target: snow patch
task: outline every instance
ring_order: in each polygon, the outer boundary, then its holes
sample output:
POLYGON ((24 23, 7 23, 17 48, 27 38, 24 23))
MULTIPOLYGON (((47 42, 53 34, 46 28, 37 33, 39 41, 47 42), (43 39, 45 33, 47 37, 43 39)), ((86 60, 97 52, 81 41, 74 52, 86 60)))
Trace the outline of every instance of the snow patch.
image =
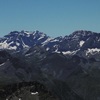
POLYGON ((46 50, 47 51, 51 48, 47 47, 46 50))
POLYGON ((12 49, 16 50, 18 48, 15 46, 10 46, 10 44, 14 43, 12 42, 8 44, 6 39, 3 43, 0 43, 0 49, 12 49))
POLYGON ((29 46, 25 44, 23 40, 21 39, 23 47, 24 48, 29 48, 29 46))
POLYGON ((76 54, 76 53, 78 50, 74 51, 67 51, 63 52, 65 51, 61 52, 65 55, 70 54, 68 55, 72 55, 76 54))
POLYGON ((70 51, 65 51, 67 52, 62 52, 64 55, 73 53, 70 51))
POLYGON ((60 41, 56 39, 53 40, 49 42, 55 42, 60 41))
POLYGON ((30 94, 34 95, 38 94, 38 92, 33 92, 30 94))
POLYGON ((21 44, 17 42, 16 41, 16 45, 19 46, 21 44))
POLYGON ((88 50, 86 52, 86 57, 89 53, 93 55, 100 52, 100 49, 96 48, 91 48, 93 49, 88 48, 88 50))
POLYGON ((9 47, 9 43, 8 45, 7 40, 6 40, 2 43, 0 43, 0 47, 1 49, 5 49, 9 47))
POLYGON ((83 39, 82 42, 81 40, 79 44, 80 46, 81 48, 84 43, 83 39))
POLYGON ((32 34, 28 32, 23 32, 26 33, 28 35, 32 34))
POLYGON ((45 36, 43 33, 40 38, 37 39, 40 40, 44 38, 45 36))
POLYGON ((10 46, 8 49, 16 50, 18 48, 15 46, 10 46))
POLYGON ((14 43, 14 42, 13 41, 8 44, 10 45, 14 43))
POLYGON ((58 48, 54 51, 57 52, 58 52, 58 48))
POLYGON ((58 47, 58 45, 54 45, 53 47, 58 47))
POLYGON ((49 38, 43 42, 42 45, 43 46, 51 40, 53 38, 49 38))
POLYGON ((2 63, 1 65, 0 63, 0 66, 2 66, 6 63, 2 63))
POLYGON ((57 53, 62 53, 59 51, 57 51, 57 53))

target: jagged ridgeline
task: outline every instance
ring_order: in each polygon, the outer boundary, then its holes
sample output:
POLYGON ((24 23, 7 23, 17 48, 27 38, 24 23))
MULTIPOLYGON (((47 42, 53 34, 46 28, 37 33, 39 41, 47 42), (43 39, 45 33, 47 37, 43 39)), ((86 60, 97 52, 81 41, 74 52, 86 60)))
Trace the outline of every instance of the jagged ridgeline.
POLYGON ((90 31, 82 30, 78 30, 80 31, 76 31, 69 35, 64 36, 66 37, 59 36, 61 37, 52 38, 49 36, 48 36, 42 32, 38 31, 32 31, 34 32, 26 31, 20 31, 22 32, 16 31, 11 32, 7 35, 6 35, 2 38, 0 38, 0 49, 5 49, 10 50, 17 52, 15 51, 19 52, 23 52, 23 53, 28 51, 31 47, 38 46, 44 47, 44 48, 46 51, 59 53, 61 52, 65 55, 73 55, 77 54, 81 56, 87 58, 88 56, 88 58, 92 56, 93 57, 97 57, 95 58, 99 59, 98 54, 100 54, 100 33, 98 33, 90 31))
POLYGON ((93 32, 89 31, 77 31, 68 36, 63 37, 51 38, 45 34, 41 32, 37 31, 31 32, 25 31, 17 32, 19 31, 15 31, 13 32, 12 32, 0 39, 0 100, 99 100, 100 98, 100 55, 99 48, 100 44, 99 40, 100 34, 98 33, 93 32))

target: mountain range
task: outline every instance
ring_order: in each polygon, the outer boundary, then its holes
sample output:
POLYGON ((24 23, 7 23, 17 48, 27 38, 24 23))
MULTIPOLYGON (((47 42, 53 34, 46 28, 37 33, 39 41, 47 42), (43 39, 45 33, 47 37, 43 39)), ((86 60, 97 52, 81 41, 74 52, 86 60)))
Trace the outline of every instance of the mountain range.
POLYGON ((5 49, 12 50, 20 52, 22 51, 23 52, 27 52, 31 47, 38 46, 44 47, 46 51, 59 53, 63 53, 65 55, 72 55, 77 54, 81 56, 88 57, 95 56, 93 55, 98 55, 100 51, 100 34, 95 32, 79 30, 74 32, 68 36, 66 35, 65 37, 59 36, 61 37, 52 38, 49 36, 48 36, 42 32, 36 31, 31 32, 27 31, 20 31, 22 32, 15 31, 11 32, 7 35, 6 35, 2 38, 0 40, 0 49, 5 49))
MULTIPOLYGON (((45 100, 43 99, 47 97, 46 96, 44 92, 44 88, 43 87, 43 92, 39 92, 40 88, 41 89, 40 85, 36 85, 32 84, 32 88, 33 87, 39 87, 39 89, 36 89, 30 88, 31 86, 27 86, 25 85, 26 83, 31 84, 33 81, 43 85, 46 89, 46 91, 50 91, 50 93, 48 96, 53 96, 53 98, 45 99, 46 100, 99 100, 100 98, 100 45, 100 33, 99 33, 88 31, 79 30, 74 32, 68 36, 62 37, 50 38, 52 37, 48 36, 42 32, 36 31, 32 32, 26 31, 17 32, 19 31, 14 31, 6 35, 2 38, 0 38, 0 90, 0 94, 6 93, 2 99, 0 98, 1 100, 5 100, 4 98, 12 97, 15 98, 15 96, 25 98, 23 92, 22 94, 17 91, 26 91, 26 87, 30 90, 31 89, 40 93, 40 100, 45 100), (13 91, 9 96, 9 89, 5 91, 5 87, 6 87, 6 89, 9 84, 12 91, 12 87, 17 85, 12 85, 14 84, 21 84, 24 82, 25 84, 23 85, 15 91, 13 91)), ((14 99, 8 99, 11 100, 16 100, 14 99)), ((32 100, 30 99, 25 99, 28 100, 32 100)))

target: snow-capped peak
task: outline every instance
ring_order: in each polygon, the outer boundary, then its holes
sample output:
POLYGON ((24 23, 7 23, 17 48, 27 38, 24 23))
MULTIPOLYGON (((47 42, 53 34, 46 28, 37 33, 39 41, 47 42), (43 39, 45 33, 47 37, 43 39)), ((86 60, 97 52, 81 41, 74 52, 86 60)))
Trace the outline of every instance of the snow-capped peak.
POLYGON ((79 30, 74 32, 69 36, 75 37, 79 37, 90 36, 94 34, 95 32, 84 30, 79 30))
POLYGON ((13 31, 9 33, 10 34, 3 36, 6 38, 2 38, 0 41, 0 49, 7 49, 20 50, 24 50, 22 49, 26 48, 24 49, 29 48, 36 45, 40 45, 44 42, 50 38, 45 34, 42 32, 36 31, 38 30, 31 32, 32 31, 27 31, 21 30, 23 31, 18 32, 20 31, 13 31))
MULTIPOLYGON (((35 31, 19 31, 21 32, 17 31, 14 31, 12 32, 0 39, 0 49, 8 49, 13 50, 11 49, 18 51, 23 50, 27 50, 31 48, 31 47, 38 46, 44 47, 46 51, 53 52, 62 52, 64 54, 76 54, 77 52, 81 52, 81 49, 83 52, 88 49, 89 53, 90 51, 91 50, 87 48, 90 48, 94 53, 94 49, 92 50, 92 48, 97 48, 100 49, 100 34, 94 32, 81 30, 73 32, 71 35, 63 37, 60 37, 52 38, 48 36, 42 32, 41 32, 37 30, 35 31)), ((99 50, 95 49, 96 50, 98 51, 99 50)))

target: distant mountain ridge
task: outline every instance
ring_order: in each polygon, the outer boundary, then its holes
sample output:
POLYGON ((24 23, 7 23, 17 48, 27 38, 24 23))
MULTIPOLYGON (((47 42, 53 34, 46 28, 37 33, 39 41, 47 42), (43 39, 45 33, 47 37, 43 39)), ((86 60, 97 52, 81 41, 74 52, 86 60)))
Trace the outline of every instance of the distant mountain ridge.
POLYGON ((25 31, 17 32, 19 31, 14 31, 10 33, 9 34, 4 36, 5 37, 0 40, 1 49, 11 49, 19 51, 23 49, 32 47, 32 46, 41 44, 43 42, 49 38, 50 37, 46 36, 47 35, 42 33, 42 32, 37 31, 31 32, 25 31))
POLYGON ((84 57, 85 56, 89 56, 91 55, 98 54, 100 51, 100 33, 98 33, 90 31, 86 31, 82 30, 76 31, 71 34, 68 36, 66 35, 65 37, 61 37, 60 35, 60 37, 52 38, 49 36, 48 36, 42 32, 39 32, 38 30, 36 31, 31 32, 27 31, 20 31, 22 32, 15 31, 11 32, 7 35, 6 35, 2 38, 0 40, 0 49, 5 49, 19 51, 26 51, 30 49, 31 47, 38 46, 44 47, 47 50, 45 51, 60 53, 62 52, 64 55, 71 55, 78 54, 82 53, 84 57))

